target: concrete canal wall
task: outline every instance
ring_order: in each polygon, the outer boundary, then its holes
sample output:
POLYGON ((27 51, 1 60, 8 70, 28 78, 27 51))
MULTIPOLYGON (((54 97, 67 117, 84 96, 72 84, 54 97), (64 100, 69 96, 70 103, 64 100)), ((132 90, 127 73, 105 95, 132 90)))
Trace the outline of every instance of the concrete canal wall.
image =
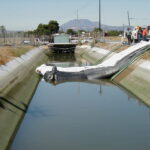
MULTIPOLYGON (((136 59, 132 64, 128 64, 121 72, 117 74, 112 78, 113 82, 114 82, 122 87, 123 87, 143 101, 146 105, 150 106, 150 65, 150 53, 146 53, 136 59)), ((82 46, 77 48, 79 49, 76 51, 77 55, 78 55, 89 61, 93 64, 95 64, 101 60, 103 61, 103 58, 107 59, 116 53, 111 53, 106 50, 99 48, 92 48, 88 46, 82 46)))
POLYGON ((38 47, 40 48, 36 48, 23 55, 20 57, 18 57, 4 65, 1 65, 0 68, 0 92, 4 91, 6 92, 10 90, 14 85, 15 84, 21 81, 31 69, 36 64, 34 63, 40 60, 39 58, 43 57, 43 53, 44 47, 38 47))
POLYGON ((93 64, 98 64, 107 59, 111 57, 118 52, 115 52, 120 48, 123 46, 119 44, 118 45, 114 47, 114 45, 111 50, 109 47, 109 50, 102 48, 97 47, 93 47, 85 45, 81 46, 78 46, 76 51, 76 55, 80 55, 78 56, 82 57, 88 61, 93 64))
POLYGON ((82 46, 78 46, 76 51, 76 55, 80 55, 78 56, 82 57, 88 61, 93 64, 96 64, 96 62, 100 61, 102 58, 108 54, 109 54, 110 51, 108 50, 103 49, 95 47, 91 48, 93 47, 89 46, 84 45, 82 46))
POLYGON ((3 66, 0 66, 0 134, 0 150, 6 150, 10 144, 20 124, 27 109, 31 99, 38 84, 40 78, 39 77, 35 72, 35 67, 36 69, 37 65, 41 64, 47 59, 45 55, 44 56, 44 51, 47 50, 43 47, 39 47, 41 48, 36 48, 27 53, 19 58, 17 58, 3 66))
POLYGON ((114 75, 113 81, 115 82, 129 91, 143 101, 143 103, 144 103, 150 107, 150 53, 145 53, 145 54, 141 56, 125 69, 115 76, 114 75))

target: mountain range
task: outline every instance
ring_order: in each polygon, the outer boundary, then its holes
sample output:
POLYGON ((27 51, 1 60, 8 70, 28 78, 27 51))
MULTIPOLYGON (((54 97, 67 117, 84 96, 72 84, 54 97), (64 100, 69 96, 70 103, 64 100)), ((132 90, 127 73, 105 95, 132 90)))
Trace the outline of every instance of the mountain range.
MULTIPOLYGON (((99 27, 99 23, 97 22, 91 21, 87 19, 78 19, 80 20, 75 19, 70 21, 66 23, 65 23, 60 26, 60 30, 66 31, 67 29, 80 30, 91 31, 95 28, 98 28, 99 27)), ((115 26, 106 25, 102 24, 102 29, 106 31, 112 30, 123 31, 123 26, 115 26)), ((129 26, 124 26, 126 28, 129 26)))

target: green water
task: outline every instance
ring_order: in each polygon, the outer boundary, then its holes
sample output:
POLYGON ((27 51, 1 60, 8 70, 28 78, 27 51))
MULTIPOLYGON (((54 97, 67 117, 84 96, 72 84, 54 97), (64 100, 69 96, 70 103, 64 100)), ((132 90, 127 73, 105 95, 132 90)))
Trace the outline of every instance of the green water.
MULTIPOLYGON (((11 146, 10 150, 150 150, 150 109, 140 102, 140 101, 116 86, 108 82, 101 80, 91 81, 67 82, 56 85, 55 86, 42 80, 41 80, 33 97, 30 105, 23 121, 11 146)), ((57 65, 74 66, 83 64, 80 62, 72 61, 67 58, 63 59, 54 57, 50 57, 50 63, 56 63, 57 65)))

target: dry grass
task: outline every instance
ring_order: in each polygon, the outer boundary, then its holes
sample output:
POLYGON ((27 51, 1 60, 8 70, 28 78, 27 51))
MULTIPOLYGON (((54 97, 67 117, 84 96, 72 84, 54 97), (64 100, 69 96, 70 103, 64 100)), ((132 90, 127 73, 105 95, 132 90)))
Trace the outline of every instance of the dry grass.
MULTIPOLYGON (((106 40, 114 41, 114 44, 113 42, 111 43, 112 42, 108 43, 110 42, 98 43, 94 45, 97 47, 99 47, 104 49, 111 50, 109 51, 116 49, 116 51, 117 53, 122 51, 130 47, 127 45, 123 45, 120 43, 115 43, 116 40, 116 42, 120 41, 121 43, 121 37, 117 36, 114 37, 105 37, 105 41, 106 40)), ((123 39, 124 43, 126 40, 127 39, 123 39)))
POLYGON ((15 53, 12 51, 11 51, 10 47, 6 47, 4 48, 0 48, 0 64, 4 64, 9 61, 13 59, 15 57, 15 53))
POLYGON ((122 45, 119 49, 118 48, 116 52, 118 53, 125 50, 126 49, 130 47, 129 45, 122 45))
POLYGON ((98 43, 94 46, 98 47, 109 50, 111 50, 118 46, 120 44, 108 43, 98 43))
POLYGON ((106 36, 105 38, 106 40, 117 41, 121 41, 121 37, 117 36, 106 36))
POLYGON ((150 60, 150 53, 147 53, 143 55, 142 54, 141 59, 147 60, 150 60))
POLYGON ((4 47, 0 47, 0 64, 4 64, 10 61, 16 57, 18 57, 27 52, 33 48, 32 46, 21 46, 15 47, 8 46, 4 47))
POLYGON ((130 47, 128 45, 122 45, 118 43, 98 43, 95 46, 97 47, 100 47, 100 48, 107 49, 107 50, 110 50, 110 51, 116 49, 116 51, 114 51, 118 53, 118 52, 120 52, 130 47), (120 47, 119 46, 120 46, 120 47), (119 47, 119 48, 118 47, 119 47))

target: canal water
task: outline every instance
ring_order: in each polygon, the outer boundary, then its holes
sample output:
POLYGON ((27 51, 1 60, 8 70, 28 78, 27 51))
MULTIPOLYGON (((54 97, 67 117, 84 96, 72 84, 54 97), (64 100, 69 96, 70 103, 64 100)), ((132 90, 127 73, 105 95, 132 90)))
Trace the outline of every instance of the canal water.
MULTIPOLYGON (((107 81, 102 80, 69 82, 59 83, 56 85, 51 84, 41 80, 33 97, 30 105, 22 123, 12 144, 10 150, 150 150, 150 109, 133 96, 120 88, 107 81)), ((59 66, 71 66, 86 65, 87 61, 80 61, 72 56, 69 57, 64 55, 62 56, 51 56, 49 62, 57 64, 59 66)))

